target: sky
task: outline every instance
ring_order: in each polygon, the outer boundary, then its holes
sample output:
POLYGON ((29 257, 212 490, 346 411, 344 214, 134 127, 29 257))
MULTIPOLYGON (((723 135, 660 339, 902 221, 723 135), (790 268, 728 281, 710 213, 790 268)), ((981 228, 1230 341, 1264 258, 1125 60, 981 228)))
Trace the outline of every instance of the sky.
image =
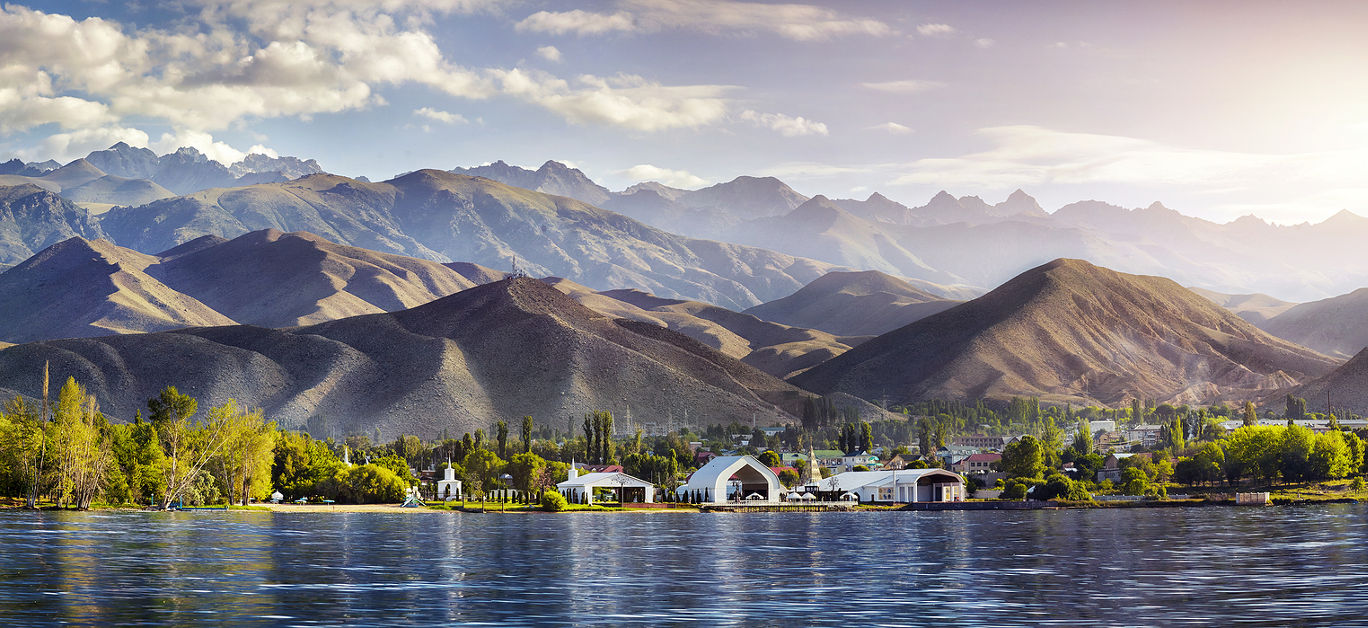
POLYGON ((718 0, 377 0, 139 0, 0 4, 0 159, 68 161, 120 141, 164 153, 188 145, 228 164, 250 151, 317 159, 330 172, 379 180, 420 168, 448 169, 502 160, 534 169, 549 158, 569 163, 615 191, 648 179, 691 189, 746 175, 776 175, 803 194, 862 199, 875 191, 914 207, 941 190, 997 202, 1020 187, 1051 211, 1076 200, 1095 199, 1135 208, 1159 201, 1184 213, 1224 222, 1249 213, 1277 223, 1318 222, 1343 209, 1368 216, 1368 2, 920 2, 909 0, 768 3, 718 0))

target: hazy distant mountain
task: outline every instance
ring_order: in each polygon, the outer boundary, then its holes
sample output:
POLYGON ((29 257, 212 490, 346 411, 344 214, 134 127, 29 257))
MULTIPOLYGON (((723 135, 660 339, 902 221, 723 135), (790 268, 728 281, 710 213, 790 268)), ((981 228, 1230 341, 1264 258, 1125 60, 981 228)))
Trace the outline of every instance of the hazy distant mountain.
POLYGON ((534 171, 510 165, 500 160, 491 164, 469 168, 454 168, 449 172, 473 176, 480 176, 513 186, 554 195, 565 196, 594 205, 601 205, 611 197, 611 192, 588 178, 583 172, 556 161, 547 161, 538 170, 534 171))
POLYGON ((0 350, 0 388, 36 395, 44 361, 50 361, 52 375, 58 382, 70 374, 87 386, 110 416, 128 418, 163 386, 172 385, 199 399, 201 409, 234 398, 247 407, 261 407, 285 428, 307 426, 316 436, 369 433, 378 427, 386 439, 403 432, 431 439, 447 429, 456 434, 529 414, 538 421, 562 424, 594 409, 612 410, 622 423, 628 415, 666 424, 668 415, 680 426, 687 409, 691 424, 757 420, 762 425, 796 420, 775 408, 775 402, 797 407, 801 394, 793 387, 677 333, 651 324, 609 319, 538 280, 515 278, 473 288, 410 310, 348 318, 287 331, 239 326, 32 343, 0 350))
POLYGON ((274 158, 259 154, 251 154, 231 166, 225 166, 207 157, 194 148, 184 147, 173 153, 161 156, 146 148, 136 148, 120 141, 106 150, 93 152, 84 159, 106 173, 129 179, 146 179, 171 190, 176 194, 184 194, 214 187, 227 187, 288 180, 323 172, 318 163, 313 159, 305 160, 287 156, 274 158))
POLYGON ((891 200, 876 191, 863 201, 848 199, 834 199, 833 202, 850 213, 867 220, 903 225, 912 223, 911 209, 900 203, 891 200))
POLYGON ((772 177, 760 177, 740 176, 730 181, 703 188, 680 196, 678 201, 685 206, 694 209, 725 210, 729 216, 742 220, 782 215, 791 211, 808 200, 806 196, 799 194, 779 179, 772 177))
POLYGON ((132 208, 117 208, 102 216, 100 224, 116 243, 143 251, 162 251, 207 233, 229 238, 254 230, 310 231, 333 242, 438 261, 462 260, 494 268, 508 269, 514 260, 529 274, 562 276, 597 289, 634 287, 667 297, 691 298, 740 309, 789 293, 831 269, 832 265, 755 248, 681 237, 571 199, 528 191, 484 179, 425 169, 384 183, 366 183, 331 175, 314 175, 286 183, 204 191, 132 208))
POLYGON ((1293 306, 1262 324, 1263 329, 1277 336, 1334 356, 1346 357, 1358 354, 1368 345, 1368 288, 1361 288, 1348 294, 1293 306))
POLYGON ((662 298, 637 290, 630 289, 593 292, 567 285, 564 281, 551 283, 590 308, 613 316, 657 324, 684 334, 710 347, 777 377, 791 376, 848 350, 854 341, 821 331, 779 324, 702 302, 662 298))
POLYGON ((163 330, 191 326, 226 325, 235 322, 195 299, 170 288, 148 274, 147 268, 157 263, 157 258, 114 246, 102 240, 71 238, 48 248, 18 265, 0 274, 0 293, 7 296, 0 300, 0 338, 14 342, 163 330))
POLYGON ((91 239, 103 237, 104 233, 87 211, 52 192, 32 184, 0 187, 0 262, 14 264, 29 258, 36 252, 61 241, 77 236, 91 239))
POLYGON ((1242 294, 1234 295, 1221 293, 1201 288, 1189 287, 1190 290, 1235 313, 1246 320, 1267 331, 1266 322, 1298 304, 1284 301, 1263 294, 1242 294))
MULTIPOLYGON (((1346 410, 1362 415, 1368 415, 1368 349, 1363 349, 1346 362, 1328 374, 1291 390, 1289 394, 1306 399, 1308 412, 1325 412, 1328 404, 1332 411, 1342 418, 1346 410)), ((1264 404, 1281 410, 1285 401, 1285 390, 1264 399, 1264 404)))
POLYGON ((1189 403, 1251 398, 1330 371, 1337 362, 1309 349, 1272 337, 1237 316, 1167 279, 1123 274, 1076 260, 1057 260, 1028 271, 979 298, 875 338, 793 379, 794 383, 818 393, 847 392, 870 400, 884 396, 900 401, 930 398, 1004 398, 1020 395, 1039 395, 1042 399, 1059 402, 1121 404, 1132 398, 1189 403))
POLYGON ((39 176, 60 166, 55 161, 49 160, 45 162, 29 164, 25 164, 21 159, 13 158, 8 161, 0 163, 0 175, 39 176))
POLYGON ((961 301, 944 299, 919 289, 907 282, 877 271, 831 272, 815 280, 793 294, 749 309, 744 312, 767 320, 794 326, 821 330, 843 336, 876 336, 953 307, 961 301))

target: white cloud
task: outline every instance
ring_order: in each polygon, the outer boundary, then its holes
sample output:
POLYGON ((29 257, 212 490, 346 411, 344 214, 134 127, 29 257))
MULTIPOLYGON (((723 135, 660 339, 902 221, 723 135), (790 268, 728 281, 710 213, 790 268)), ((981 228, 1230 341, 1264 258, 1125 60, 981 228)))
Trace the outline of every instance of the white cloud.
POLYGON ((793 137, 811 135, 828 135, 828 129, 824 123, 806 119, 800 116, 796 117, 778 113, 761 113, 751 110, 747 110, 741 113, 740 118, 758 125, 775 131, 786 137, 793 137))
MULTIPOLYGON (((157 141, 152 143, 149 147, 159 154, 171 153, 182 147, 188 147, 195 148, 209 159, 225 165, 231 165, 243 159, 248 153, 236 149, 224 142, 215 140, 211 134, 197 131, 183 131, 175 133, 165 133, 157 141)), ((253 146, 252 152, 258 152, 269 155, 268 150, 263 146, 253 146)))
POLYGON ((937 37, 942 36, 948 36, 957 32, 957 29, 947 24, 941 23, 928 23, 917 26, 917 31, 920 35, 925 36, 937 37))
POLYGON ((996 44, 995 40, 988 38, 978 38, 973 41, 975 46, 982 49, 986 49, 994 47, 996 44))
POLYGON ((895 80, 891 81, 860 83, 862 87, 884 92, 906 94, 919 93, 943 88, 945 84, 937 81, 921 80, 895 80))
POLYGON ((562 61, 562 54, 560 50, 554 46, 548 45, 537 48, 537 54, 544 59, 553 62, 558 62, 562 61))
POLYGON ((913 129, 907 126, 892 121, 871 127, 871 129, 878 130, 894 134, 909 134, 913 132, 913 129))
POLYGON ((518 22, 515 26, 515 30, 545 33, 556 35, 576 34, 581 36, 592 35, 600 35, 612 32, 636 30, 637 26, 632 16, 624 11, 611 14, 594 13, 577 9, 563 12, 539 11, 518 22))
POLYGON ((649 164, 639 164, 619 173, 624 175, 636 182, 655 181, 671 187, 690 189, 696 189, 707 185, 709 181, 683 170, 676 170, 663 168, 649 164))
POLYGON ((727 109, 727 100, 722 96, 730 87, 710 85, 680 86, 665 86, 634 75, 620 75, 608 78, 582 74, 572 82, 545 73, 520 69, 491 71, 504 94, 535 104, 555 113, 572 124, 598 124, 618 126, 639 131, 656 131, 674 128, 695 127, 722 119, 727 109))
POLYGON ((750 35, 768 33, 799 41, 818 41, 844 36, 886 36, 894 33, 893 28, 875 19, 847 17, 832 9, 808 4, 774 4, 726 0, 618 0, 619 11, 611 13, 592 13, 577 9, 563 12, 540 11, 527 17, 515 26, 520 30, 555 34, 598 35, 614 32, 657 32, 667 30, 688 30, 716 34, 750 35))
POLYGON ((423 117, 446 124, 465 124, 469 121, 462 115, 434 109, 429 107, 423 107, 413 111, 414 115, 423 117))
POLYGON ((19 157, 26 161, 37 161, 52 159, 64 164, 72 160, 85 156, 94 150, 101 150, 121 141, 136 147, 144 147, 148 145, 148 136, 142 130, 119 127, 101 127, 80 129, 68 132, 55 133, 40 140, 36 145, 17 151, 19 157))

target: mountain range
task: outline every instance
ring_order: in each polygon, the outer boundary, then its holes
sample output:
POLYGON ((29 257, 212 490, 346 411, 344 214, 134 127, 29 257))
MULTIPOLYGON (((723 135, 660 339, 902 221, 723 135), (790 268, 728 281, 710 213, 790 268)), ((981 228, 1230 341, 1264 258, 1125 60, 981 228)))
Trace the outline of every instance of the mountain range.
POLYGON ((792 379, 799 386, 817 393, 845 392, 862 398, 904 401, 928 398, 974 399, 1034 395, 1051 402, 1122 404, 1133 398, 1188 403, 1255 398, 1329 372, 1338 364, 1331 358, 1262 332, 1246 321, 1168 279, 1120 273, 1077 260, 1060 259, 1028 271, 983 296, 874 338, 792 379))
POLYGON ((321 436, 379 431, 434 437, 446 429, 456 433, 488 427, 493 419, 532 415, 544 422, 574 421, 589 410, 610 409, 623 421, 634 415, 671 426, 702 424, 757 421, 765 425, 796 420, 782 408, 798 409, 804 394, 792 386, 676 332, 652 324, 606 316, 588 308, 544 282, 513 276, 398 312, 350 317, 303 327, 276 329, 239 325, 27 343, 0 351, 0 389, 35 396, 45 361, 57 379, 75 375, 100 400, 103 412, 126 418, 169 383, 211 406, 231 397, 250 407, 261 407, 285 428, 304 427, 321 436))

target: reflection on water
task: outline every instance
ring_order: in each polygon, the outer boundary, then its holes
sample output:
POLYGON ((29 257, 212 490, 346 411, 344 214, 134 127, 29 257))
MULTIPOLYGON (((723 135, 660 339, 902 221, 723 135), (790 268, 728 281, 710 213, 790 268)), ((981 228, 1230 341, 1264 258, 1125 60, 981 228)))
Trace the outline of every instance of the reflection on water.
POLYGON ((449 513, 307 514, 248 512, 144 513, 0 513, 0 623, 157 624, 215 623, 275 625, 481 623, 514 624, 629 624, 700 623, 793 625, 1020 624, 1323 624, 1360 622, 1368 608, 1368 509, 1361 504, 1311 507, 1048 511, 722 514, 630 513, 483 515, 449 513))

